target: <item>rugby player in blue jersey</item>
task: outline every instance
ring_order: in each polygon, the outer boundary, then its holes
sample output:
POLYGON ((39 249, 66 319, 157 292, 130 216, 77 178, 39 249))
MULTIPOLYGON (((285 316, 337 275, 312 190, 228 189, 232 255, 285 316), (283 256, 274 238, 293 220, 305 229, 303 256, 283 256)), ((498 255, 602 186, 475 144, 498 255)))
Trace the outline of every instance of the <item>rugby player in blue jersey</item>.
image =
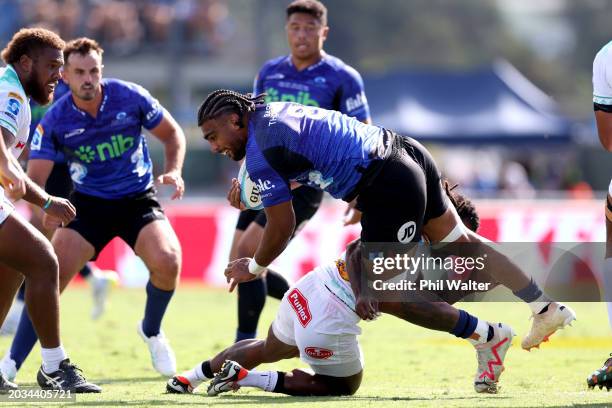
MULTIPOLYGON (((165 145, 165 169, 158 182, 171 185, 175 188, 173 198, 181 198, 184 191, 184 184, 181 174, 185 150, 185 138, 181 129, 169 113, 143 88, 138 85, 114 79, 102 79, 102 49, 93 39, 81 38, 69 42, 64 50, 64 79, 72 91, 58 100, 45 115, 32 142, 29 170, 36 180, 44 184, 52 170, 58 151, 65 154, 75 189, 70 199, 76 208, 77 216, 73 221, 55 231, 52 243, 59 260, 60 290, 64 289, 77 272, 89 261, 95 259, 103 248, 115 237, 120 237, 142 258, 150 272, 144 318, 138 325, 138 332, 148 345, 154 368, 163 375, 170 376, 176 371, 175 357, 161 328, 162 319, 176 286, 181 266, 181 248, 178 240, 155 196, 153 173, 146 140, 142 134, 142 127, 147 129, 165 145)), ((16 337, 20 342, 15 344, 20 356, 26 356, 37 340, 32 329, 20 324, 16 337)), ((57 219, 46 217, 45 224, 49 226, 60 224, 57 219)), ((15 361, 16 370, 22 365, 22 361, 15 361)))
MULTIPOLYGON (((87 382, 78 369, 67 357, 60 339, 58 273, 58 261, 48 240, 14 211, 14 207, 9 200, 24 199, 66 222, 70 222, 75 216, 75 209, 68 200, 48 195, 24 174, 17 161, 28 142, 28 134, 31 116, 28 101, 29 97, 42 104, 49 103, 59 79, 63 62, 62 50, 65 44, 56 34, 44 29, 23 29, 16 33, 1 54, 3 61, 8 65, 0 69, 0 271, 0 323, 4 319, 17 290, 25 279, 27 286, 25 297, 26 305, 41 342, 42 365, 37 375, 38 384, 44 388, 77 392, 101 392, 100 387, 87 382)), ((17 387, 6 379, 6 374, 0 372, 0 393, 17 387)))
MULTIPOLYGON (((219 90, 210 94, 200 107, 198 113, 198 125, 214 152, 222 153, 235 160, 245 159, 248 172, 252 180, 259 185, 259 191, 267 216, 267 224, 254 257, 237 259, 229 264, 225 273, 232 291, 238 283, 255 279, 284 249, 295 227, 295 217, 291 203, 290 182, 318 187, 347 202, 357 199, 357 208, 362 211, 361 238, 364 243, 403 243, 418 242, 424 234, 433 243, 467 242, 477 244, 486 243, 485 239, 464 228, 454 208, 448 205, 435 162, 427 150, 415 140, 398 135, 386 129, 362 123, 338 112, 293 103, 275 102, 264 104, 263 95, 253 96, 226 90, 219 90)), ((533 325, 521 344, 524 349, 536 348, 553 333, 576 318, 571 308, 547 298, 535 282, 506 257, 485 244, 478 247, 495 268, 486 268, 491 278, 510 289, 529 306, 533 314, 533 325)), ((466 312, 432 303, 414 303, 407 306, 414 309, 414 323, 433 329, 451 332, 462 337, 468 335, 476 319, 466 312)), ((368 294, 356 293, 358 311, 362 317, 368 317, 376 310, 368 294)), ((240 207, 240 185, 235 179, 228 196, 233 206, 240 207)))
MULTIPOLYGON (((266 102, 283 101, 297 102, 306 105, 339 111, 366 123, 370 122, 369 108, 366 100, 362 78, 357 71, 339 59, 326 53, 322 48, 329 31, 327 24, 327 8, 318 0, 295 0, 286 7, 286 31, 290 54, 272 59, 266 62, 260 70, 254 82, 253 94, 266 93, 266 102)), ((289 287, 286 279, 280 274, 269 269, 262 278, 240 284, 238 288, 238 326, 236 334, 236 341, 255 337, 259 318, 264 306, 267 294, 280 300, 289 287)), ((260 210, 244 210, 240 214, 236 227, 230 253, 230 261, 245 257, 252 257, 262 237, 266 221, 266 213, 260 210)), ((316 212, 323 198, 323 191, 309 186, 300 186, 292 191, 292 204, 296 219, 295 235, 316 212)))
MULTIPOLYGON (((92 288, 93 306, 91 313, 92 319, 97 319, 104 313, 108 293, 112 285, 118 282, 118 275, 116 271, 99 269, 92 263, 87 263, 79 272, 80 277, 86 280, 92 288)), ((63 153, 59 153, 55 160, 53 168, 44 186, 46 191, 50 194, 64 198, 68 198, 74 189, 73 183, 70 177, 69 168, 63 153)), ((42 223, 42 212, 33 209, 30 222, 39 229, 51 240, 54 230, 45 228, 42 223)), ((30 130, 30 136, 33 138, 37 128, 48 107, 38 106, 32 110, 40 112, 38 117, 33 114, 32 124, 30 130)), ((70 91, 68 85, 62 80, 60 80, 54 94, 54 100, 58 100, 62 96, 70 91)), ((38 180, 32 179, 38 184, 42 186, 44 184, 38 180)), ((32 178, 32 173, 27 174, 32 178)))

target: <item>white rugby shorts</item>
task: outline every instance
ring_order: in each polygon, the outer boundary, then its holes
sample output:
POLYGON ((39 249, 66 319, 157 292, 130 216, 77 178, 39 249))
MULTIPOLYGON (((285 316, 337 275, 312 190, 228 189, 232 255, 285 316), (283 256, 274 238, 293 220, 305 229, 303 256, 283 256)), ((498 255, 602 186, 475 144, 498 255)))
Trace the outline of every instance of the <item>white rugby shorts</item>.
POLYGON ((309 365, 316 374, 338 377, 346 377, 354 375, 360 372, 364 365, 362 352, 356 337, 361 333, 358 323, 361 319, 329 291, 318 276, 311 272, 303 277, 284 295, 272 327, 274 335, 283 343, 298 347, 300 354, 300 359, 309 365))
POLYGON ((0 224, 2 224, 9 216, 15 209, 14 205, 5 197, 4 193, 4 189, 0 186, 0 224))

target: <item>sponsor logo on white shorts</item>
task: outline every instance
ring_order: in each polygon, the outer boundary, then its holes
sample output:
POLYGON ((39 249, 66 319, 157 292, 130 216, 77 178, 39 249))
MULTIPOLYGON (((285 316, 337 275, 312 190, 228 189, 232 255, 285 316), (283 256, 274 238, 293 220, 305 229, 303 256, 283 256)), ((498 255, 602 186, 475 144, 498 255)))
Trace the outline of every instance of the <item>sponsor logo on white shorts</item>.
POLYGON ((309 356, 316 359, 326 359, 330 358, 333 354, 333 351, 331 350, 319 347, 306 347, 305 349, 305 353, 309 356))
POLYGON ((312 319, 312 316, 308 305, 308 301, 300 291, 296 288, 289 293, 288 298, 290 304, 296 314, 301 325, 305 327, 309 324, 312 319))

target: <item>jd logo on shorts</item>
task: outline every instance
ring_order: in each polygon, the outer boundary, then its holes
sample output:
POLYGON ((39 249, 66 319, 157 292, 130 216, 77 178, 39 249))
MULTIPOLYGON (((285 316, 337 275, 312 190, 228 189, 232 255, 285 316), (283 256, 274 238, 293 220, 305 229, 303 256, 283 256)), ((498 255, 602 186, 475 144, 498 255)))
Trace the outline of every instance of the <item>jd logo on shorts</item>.
POLYGON ((397 236, 399 243, 408 243, 412 241, 415 236, 416 232, 416 223, 413 221, 409 221, 401 226, 398 230, 397 236))

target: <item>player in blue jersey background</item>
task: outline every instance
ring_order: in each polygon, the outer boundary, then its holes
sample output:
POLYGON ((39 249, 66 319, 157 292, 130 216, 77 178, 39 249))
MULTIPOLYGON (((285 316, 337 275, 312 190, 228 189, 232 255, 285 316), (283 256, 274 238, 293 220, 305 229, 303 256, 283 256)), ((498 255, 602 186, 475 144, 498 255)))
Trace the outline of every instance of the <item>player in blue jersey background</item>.
MULTIPOLYGON (((88 263, 79 271, 79 275, 88 282, 92 289, 93 303, 91 314, 92 319, 97 319, 104 313, 108 293, 112 285, 118 282, 118 277, 117 272, 109 270, 100 270, 92 264, 88 263)), ((63 153, 59 153, 55 160, 53 169, 46 182, 45 189, 50 194, 68 199, 73 190, 73 185, 70 175, 68 165, 63 153)), ((31 139, 34 135, 37 127, 49 107, 35 106, 31 103, 32 111, 32 119, 30 133, 31 139)), ((42 213, 33 208, 30 222, 39 229, 51 240, 54 231, 45 229, 42 224, 42 213)), ((61 79, 54 93, 54 100, 57 100, 70 91, 68 85, 61 79)))
MULTIPOLYGON (((72 91, 58 100, 45 115, 33 137, 29 169, 37 181, 44 184, 52 170, 57 154, 61 152, 65 155, 76 191, 70 196, 78 214, 70 224, 56 230, 52 242, 60 264, 60 289, 64 289, 77 272, 89 261, 95 259, 103 248, 115 237, 121 237, 142 258, 150 272, 144 318, 138 325, 138 332, 148 345, 154 368, 163 375, 170 376, 176 371, 175 357, 161 328, 161 321, 175 289, 181 267, 181 246, 155 195, 152 165, 142 127, 146 128, 163 143, 165 151, 165 169, 157 181, 175 187, 173 199, 183 197, 184 183, 181 174, 185 151, 185 138, 182 130, 168 112, 142 86, 113 79, 102 79, 102 49, 93 39, 81 38, 69 42, 64 50, 64 79, 72 91)), ((13 342, 20 351, 19 356, 27 355, 37 340, 31 328, 21 324, 13 342)), ((58 225, 58 221, 46 216, 43 223, 48 227, 58 225)), ((14 362, 18 369, 24 360, 14 362)))
MULTIPOLYGON (((326 53, 323 46, 329 32, 326 7, 318 0, 295 0, 286 7, 286 31, 290 54, 271 59, 264 64, 255 78, 253 89, 254 94, 266 93, 266 102, 284 101, 295 102, 306 105, 339 111, 366 123, 370 123, 370 114, 365 94, 363 80, 357 71, 339 59, 326 53)), ((242 284, 238 288, 238 326, 236 334, 236 341, 255 337, 259 318, 264 306, 267 294, 280 300, 289 287, 284 277, 273 270, 268 270, 263 278, 242 284)), ((263 235, 263 231, 266 224, 266 216, 264 211, 246 210, 241 212, 236 227, 230 253, 230 261, 244 257, 252 257, 263 235)), ((307 186, 301 186, 292 191, 292 203, 296 218, 296 233, 314 216, 319 207, 323 197, 323 191, 307 186)))

